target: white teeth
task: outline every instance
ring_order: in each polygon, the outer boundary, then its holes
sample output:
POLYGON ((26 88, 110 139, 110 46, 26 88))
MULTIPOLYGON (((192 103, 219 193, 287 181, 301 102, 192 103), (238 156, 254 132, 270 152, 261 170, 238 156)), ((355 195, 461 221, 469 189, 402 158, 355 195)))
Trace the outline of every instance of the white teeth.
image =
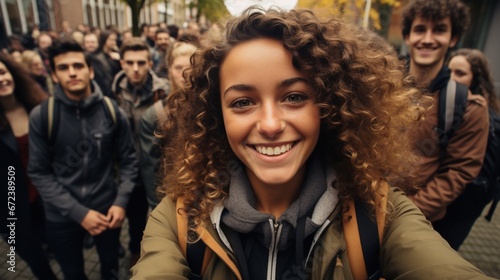
POLYGON ((265 155, 269 155, 273 156, 282 154, 289 151, 292 147, 292 144, 287 144, 285 145, 284 145, 276 147, 272 148, 274 147, 255 146, 255 149, 260 153, 265 155))
POLYGON ((279 147, 275 147, 274 150, 274 154, 281 154, 281 149, 279 147))

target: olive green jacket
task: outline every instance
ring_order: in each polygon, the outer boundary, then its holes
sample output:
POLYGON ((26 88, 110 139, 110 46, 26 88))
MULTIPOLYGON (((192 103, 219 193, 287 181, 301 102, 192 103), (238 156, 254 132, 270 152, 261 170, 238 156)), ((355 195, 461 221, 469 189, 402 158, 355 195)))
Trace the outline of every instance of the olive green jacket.
MULTIPOLYGON (((432 228, 421 212, 400 190, 389 191, 387 223, 385 228, 379 260, 383 278, 388 279, 491 279, 465 260, 444 241, 432 228)), ((190 269, 181 251, 177 233, 176 206, 166 197, 151 214, 145 230, 141 248, 141 258, 131 270, 133 274, 132 279, 187 279, 190 269)), ((353 279, 348 260, 340 211, 341 206, 337 206, 325 222, 324 229, 314 245, 308 261, 310 269, 309 279, 353 279)), ((239 279, 239 271, 233 254, 209 223, 207 227, 199 232, 202 238, 213 253, 202 279, 239 279)), ((303 279, 296 275, 289 274, 286 279, 303 279)))

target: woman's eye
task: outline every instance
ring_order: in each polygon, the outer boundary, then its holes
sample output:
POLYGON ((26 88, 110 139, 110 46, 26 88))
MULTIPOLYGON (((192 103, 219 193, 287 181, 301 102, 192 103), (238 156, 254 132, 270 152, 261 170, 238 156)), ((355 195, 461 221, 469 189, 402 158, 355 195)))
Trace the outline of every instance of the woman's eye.
POLYGON ((239 109, 247 107, 251 105, 252 104, 250 100, 246 99, 238 99, 240 100, 235 100, 235 101, 231 103, 230 107, 239 109))
POLYGON ((285 97, 285 101, 287 102, 294 103, 298 103, 307 99, 307 96, 303 94, 297 93, 293 93, 291 94, 290 94, 285 97))

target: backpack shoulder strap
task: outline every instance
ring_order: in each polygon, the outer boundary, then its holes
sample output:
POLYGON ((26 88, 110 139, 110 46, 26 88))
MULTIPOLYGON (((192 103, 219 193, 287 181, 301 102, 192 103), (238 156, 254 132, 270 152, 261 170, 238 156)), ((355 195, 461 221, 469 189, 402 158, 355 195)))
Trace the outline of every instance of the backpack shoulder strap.
POLYGON ((52 95, 48 100, 44 101, 41 105, 42 130, 46 132, 47 139, 50 147, 53 147, 58 128, 59 120, 59 111, 60 109, 59 102, 56 101, 52 95))
POLYGON ((105 103, 107 108, 107 113, 108 111, 110 115, 112 120, 113 120, 113 124, 117 125, 116 112, 115 108, 111 100, 108 96, 103 96, 104 102, 105 103))
POLYGON ((467 103, 468 88, 465 86, 450 79, 446 86, 440 90, 438 106, 438 130, 441 150, 444 151, 449 143, 449 140, 457 129, 461 126, 467 103))
POLYGON ((377 202, 376 213, 376 220, 373 220, 369 212, 367 205, 351 200, 347 202, 348 207, 348 211, 344 213, 342 219, 347 249, 347 254, 352 274, 354 280, 369 279, 380 279, 380 273, 379 256, 385 225, 385 218, 387 201, 388 183, 382 183, 382 195, 377 202))
POLYGON ((178 243, 180 248, 183 255, 186 259, 188 263, 188 265, 191 269, 191 273, 188 280, 195 280, 199 279, 201 280, 203 275, 207 268, 212 255, 210 249, 206 245, 201 239, 194 243, 190 244, 187 243, 188 221, 186 216, 181 214, 183 205, 181 199, 178 199, 176 206, 176 215, 177 225, 178 243))

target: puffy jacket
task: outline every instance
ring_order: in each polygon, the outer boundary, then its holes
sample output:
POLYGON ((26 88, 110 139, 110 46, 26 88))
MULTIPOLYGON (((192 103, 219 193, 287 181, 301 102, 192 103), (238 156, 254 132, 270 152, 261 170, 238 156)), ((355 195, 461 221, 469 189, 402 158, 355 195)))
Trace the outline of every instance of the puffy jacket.
POLYGON ((30 159, 28 167, 28 173, 33 183, 44 200, 47 219, 56 222, 76 221, 80 223, 91 208, 105 214, 112 204, 126 208, 130 194, 137 179, 137 161, 131 131, 123 112, 113 103, 116 113, 116 124, 106 116, 110 115, 104 110, 109 110, 104 103, 100 88, 94 83, 92 95, 78 102, 68 98, 59 85, 55 91, 55 102, 59 103, 60 115, 53 118, 60 117, 53 147, 48 142, 48 132, 42 129, 42 120, 41 105, 34 108, 30 115, 29 140, 30 159), (115 170, 118 165, 119 177, 115 170))
MULTIPOLYGON (((385 279, 492 279, 482 274, 479 270, 459 256, 432 228, 421 212, 401 191, 389 191, 388 203, 391 207, 387 216, 387 224, 384 232, 381 250, 379 258, 382 275, 385 279)), ((170 199, 164 198, 151 214, 143 236, 141 258, 131 270, 133 274, 132 279, 187 279, 190 269, 180 250, 177 233, 176 206, 170 199)), ((314 244, 308 262, 310 268, 309 275, 294 275, 292 271, 285 279, 352 279, 352 275, 349 265, 341 218, 341 207, 337 206, 330 214, 317 240, 314 244)), ((206 221, 207 227, 198 231, 203 240, 211 240, 205 244, 214 252, 202 279, 239 279, 239 273, 238 266, 235 261, 235 256, 223 240, 224 236, 219 234, 212 226, 213 221, 206 221)), ((213 210, 220 211, 220 206, 213 210)))

